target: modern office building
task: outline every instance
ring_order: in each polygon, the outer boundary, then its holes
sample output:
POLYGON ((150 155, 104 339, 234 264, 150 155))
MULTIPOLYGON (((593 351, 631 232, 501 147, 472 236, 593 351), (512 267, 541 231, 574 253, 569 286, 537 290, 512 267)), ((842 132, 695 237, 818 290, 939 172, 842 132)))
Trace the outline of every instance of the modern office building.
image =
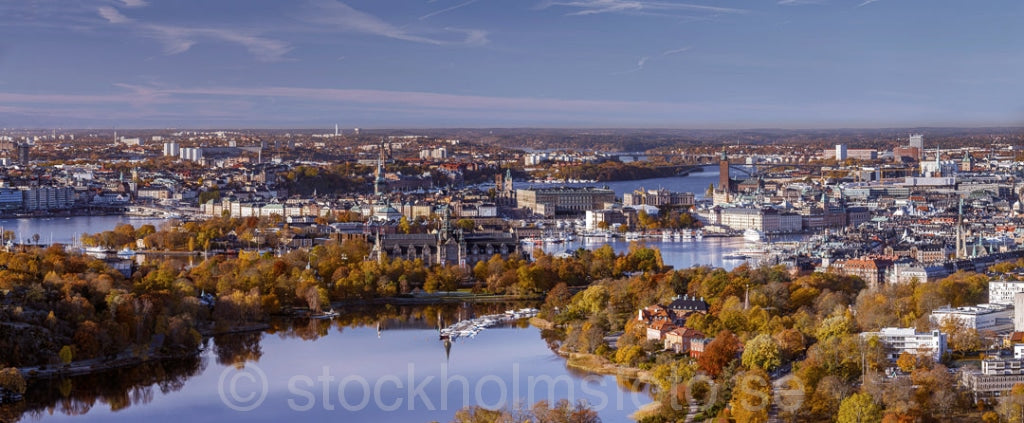
POLYGON ((877 332, 867 332, 861 333, 861 337, 865 339, 876 337, 887 347, 886 355, 889 360, 896 360, 903 351, 915 355, 927 354, 932 357, 937 363, 947 351, 947 335, 936 330, 930 332, 918 333, 915 328, 884 328, 877 332))

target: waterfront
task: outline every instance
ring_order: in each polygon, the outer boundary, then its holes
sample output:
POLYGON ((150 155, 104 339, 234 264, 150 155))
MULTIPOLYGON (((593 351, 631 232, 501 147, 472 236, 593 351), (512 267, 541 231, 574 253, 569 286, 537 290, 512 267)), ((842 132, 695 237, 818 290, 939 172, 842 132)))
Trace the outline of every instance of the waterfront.
POLYGON ((291 419, 396 422, 450 421, 456 411, 466 405, 484 405, 490 407, 566 399, 588 401, 605 421, 628 421, 628 415, 651 400, 640 385, 635 393, 628 381, 617 381, 615 377, 589 374, 567 369, 565 360, 553 353, 540 330, 526 325, 525 321, 483 330, 475 338, 455 341, 448 352, 437 336, 437 315, 443 315, 446 321, 521 307, 522 303, 445 306, 383 306, 374 311, 344 313, 336 320, 297 320, 262 333, 230 335, 212 339, 199 359, 173 362, 130 369, 68 379, 34 382, 22 405, 32 410, 25 414, 25 421, 59 422, 120 421, 176 422, 185 419, 194 422, 211 422, 240 419, 273 422, 291 419))
POLYGON ((32 243, 33 235, 39 234, 39 243, 45 244, 54 243, 70 244, 76 236, 86 233, 95 233, 114 229, 118 224, 127 223, 137 228, 146 224, 152 224, 158 228, 167 219, 159 218, 142 218, 119 215, 105 215, 101 216, 38 217, 34 218, 14 218, 0 219, 0 225, 4 230, 13 232, 17 243, 32 243))
MULTIPOLYGON (((635 242, 660 250, 664 264, 673 266, 676 270, 697 266, 705 266, 720 267, 730 270, 746 262, 756 263, 756 258, 745 260, 726 259, 726 256, 756 246, 740 237, 705 237, 700 240, 695 240, 664 242, 658 237, 635 242)), ((593 250, 607 244, 612 246, 616 253, 623 253, 628 252, 631 242, 620 239, 607 241, 599 238, 582 238, 584 239, 562 244, 546 244, 541 248, 548 254, 570 253, 579 248, 593 250)))

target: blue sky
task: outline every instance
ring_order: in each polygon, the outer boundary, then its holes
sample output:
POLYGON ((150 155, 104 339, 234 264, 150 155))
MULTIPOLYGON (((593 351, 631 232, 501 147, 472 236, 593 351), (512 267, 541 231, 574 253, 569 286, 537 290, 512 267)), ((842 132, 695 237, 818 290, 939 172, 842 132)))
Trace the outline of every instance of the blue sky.
POLYGON ((1017 0, 690 0, 407 0, 7 0, 0 5, 0 127, 325 127, 562 127, 781 128, 1024 125, 1024 2, 1017 0))

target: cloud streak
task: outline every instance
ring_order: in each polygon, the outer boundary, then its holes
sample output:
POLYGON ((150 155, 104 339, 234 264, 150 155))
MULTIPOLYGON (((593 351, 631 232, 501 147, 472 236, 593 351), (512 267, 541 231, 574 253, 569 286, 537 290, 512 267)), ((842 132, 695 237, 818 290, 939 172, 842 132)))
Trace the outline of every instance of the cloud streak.
POLYGON ((685 12, 693 13, 695 12, 709 14, 740 14, 748 12, 742 9, 687 3, 678 3, 663 1, 631 0, 576 0, 572 1, 549 1, 538 6, 539 10, 554 7, 560 7, 578 10, 567 14, 571 16, 579 16, 611 13, 632 14, 669 15, 685 12))
POLYGON ((368 13, 357 10, 340 1, 326 0, 319 0, 311 3, 301 18, 307 22, 331 26, 343 31, 383 37, 399 40, 424 44, 437 45, 454 45, 458 44, 473 45, 480 45, 488 43, 485 30, 446 29, 450 31, 465 33, 465 39, 445 39, 426 36, 392 24, 368 13))
POLYGON ((443 9, 441 9, 427 14, 420 17, 419 16, 419 20, 424 20, 442 14, 476 3, 479 0, 469 0, 443 9))
MULTIPOLYGON (((164 45, 164 53, 170 55, 184 53, 201 40, 210 40, 240 45, 261 61, 280 61, 291 49, 290 45, 283 41, 262 37, 252 33, 221 28, 194 28, 170 25, 160 25, 141 22, 128 18, 113 7, 103 6, 98 9, 98 14, 108 22, 112 24, 123 25, 147 37, 156 39, 164 45)), ((130 0, 125 2, 140 6, 146 3, 135 0, 130 0)))
POLYGON ((663 57, 677 54, 685 52, 690 50, 693 48, 690 46, 686 46, 680 48, 668 50, 663 52, 662 55, 663 57))

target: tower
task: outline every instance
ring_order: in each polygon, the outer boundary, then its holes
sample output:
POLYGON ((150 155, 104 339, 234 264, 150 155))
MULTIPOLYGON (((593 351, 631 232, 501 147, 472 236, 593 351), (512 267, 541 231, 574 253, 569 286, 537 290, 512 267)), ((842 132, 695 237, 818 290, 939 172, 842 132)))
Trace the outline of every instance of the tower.
POLYGON ((723 192, 731 192, 730 183, 731 185, 730 171, 728 159, 724 147, 720 156, 719 170, 720 174, 719 184, 718 189, 723 192))
POLYGON ((384 139, 382 137, 379 151, 379 155, 375 174, 374 187, 374 192, 375 196, 379 198, 382 194, 381 189, 381 184, 385 183, 384 176, 385 145, 384 139))

